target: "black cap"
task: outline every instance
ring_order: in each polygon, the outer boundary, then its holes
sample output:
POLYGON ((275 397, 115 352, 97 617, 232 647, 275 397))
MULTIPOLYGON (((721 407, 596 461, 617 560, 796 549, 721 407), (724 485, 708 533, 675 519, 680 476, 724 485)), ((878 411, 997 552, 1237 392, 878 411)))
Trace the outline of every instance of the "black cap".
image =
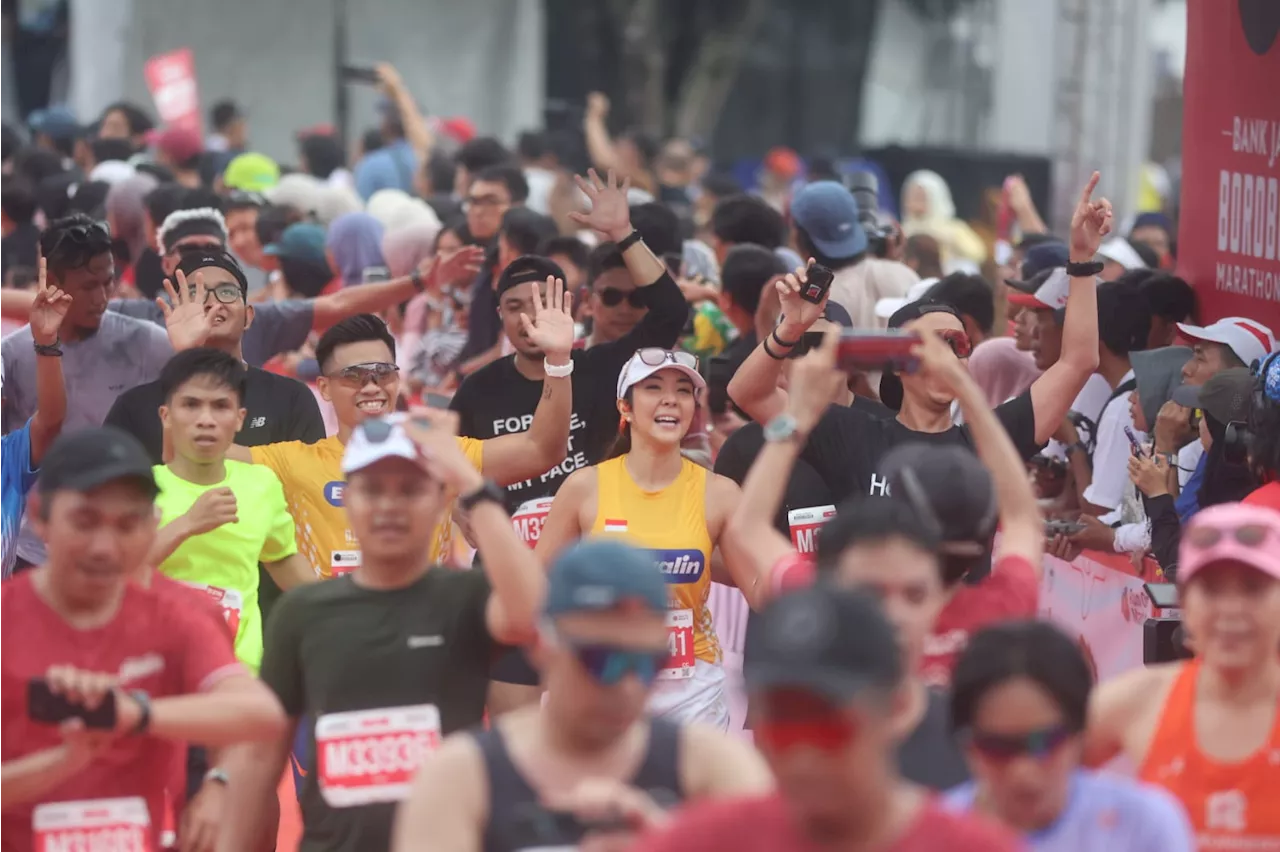
POLYGON ((894 630, 884 614, 877 598, 865 592, 841 589, 821 584, 775 598, 749 625, 751 652, 744 666, 743 678, 749 692, 790 688, 806 690, 841 705, 866 689, 892 689, 899 685, 904 674, 901 655, 894 630))
POLYGON ((154 478, 152 462, 142 445, 130 434, 112 425, 79 429, 61 434, 50 447, 42 461, 38 483, 41 495, 46 497, 57 491, 85 492, 117 480, 134 480, 153 496, 159 491, 154 478))
POLYGON ((248 288, 247 278, 239 262, 229 252, 201 247, 194 247, 181 252, 178 268, 186 278, 189 286, 194 286, 194 275, 197 270, 212 267, 224 269, 236 278, 243 295, 247 296, 248 288))
POLYGON ((1043 273, 1047 273, 1058 267, 1065 267, 1069 260, 1068 246, 1060 241, 1054 240, 1039 243, 1027 249, 1020 270, 1021 280, 1006 279, 1006 284, 1024 292, 1033 293, 1037 287, 1032 285, 1032 280, 1043 273))
POLYGON ((944 544, 980 543, 984 551, 994 533, 998 517, 996 495, 990 474, 977 456, 967 447, 913 442, 896 447, 880 461, 879 470, 888 483, 891 497, 909 504, 922 519, 933 527, 944 544))
MULTIPOLYGON (((946 313, 959 318, 959 314, 953 306, 940 302, 930 300, 927 295, 924 299, 905 304, 892 314, 888 321, 888 328, 893 329, 900 328, 906 323, 930 313, 946 313)), ((882 403, 892 410, 900 410, 903 400, 903 389, 900 377, 892 372, 886 371, 882 373, 879 389, 882 403)))
POLYGON ((550 259, 534 255, 523 255, 513 260, 500 275, 494 290, 499 297, 508 290, 520 284, 532 281, 543 282, 550 276, 562 280, 566 277, 560 266, 550 259))

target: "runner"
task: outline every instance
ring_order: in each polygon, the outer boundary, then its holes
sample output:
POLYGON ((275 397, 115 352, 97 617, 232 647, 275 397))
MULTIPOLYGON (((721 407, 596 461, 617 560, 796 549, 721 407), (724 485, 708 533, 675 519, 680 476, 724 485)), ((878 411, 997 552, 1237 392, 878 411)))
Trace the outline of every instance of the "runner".
POLYGON ((563 551, 550 568, 539 647, 534 655, 549 691, 545 705, 512 711, 487 731, 453 736, 427 761, 399 814, 394 847, 397 852, 432 849, 468 849, 501 852, 538 848, 576 848, 593 825, 614 822, 609 839, 618 843, 681 800, 764 792, 772 787, 770 774, 751 745, 706 727, 647 718, 643 705, 669 652, 665 619, 668 595, 662 573, 645 552, 604 539, 578 543, 563 551))
POLYGON ((371 418, 354 430, 343 460, 349 523, 362 545, 362 558, 351 575, 285 593, 268 624, 261 678, 277 693, 290 719, 290 731, 267 746, 239 750, 229 761, 227 819, 217 849, 238 852, 261 830, 265 809, 274 797, 296 728, 306 716, 305 736, 317 761, 305 780, 301 801, 305 850, 380 850, 388 847, 395 801, 402 799, 421 760, 446 735, 482 721, 490 664, 499 642, 520 643, 532 640, 546 579, 534 555, 515 534, 499 487, 483 478, 455 438, 456 420, 450 413, 422 409, 411 417, 371 418), (447 516, 450 493, 457 493, 479 541, 484 571, 455 571, 435 565, 428 554, 435 527, 447 516))
POLYGON ((999 852, 1021 848, 1016 839, 1003 828, 976 816, 949 813, 923 790, 900 779, 893 762, 900 729, 905 670, 894 631, 872 596, 863 593, 820 586, 786 594, 764 609, 758 621, 756 656, 743 675, 758 715, 754 729, 756 740, 777 778, 778 792, 769 795, 697 804, 685 809, 656 834, 637 843, 633 852, 663 852, 695 849, 701 852, 743 852, 809 849, 872 849, 894 852, 933 850, 999 852))
POLYGON ((45 564, 4 584, 0 597, 0 662, 4 680, 0 716, 3 726, 3 815, 0 819, 0 849, 27 852, 32 849, 89 848, 127 838, 131 849, 154 849, 166 814, 165 800, 187 741, 213 746, 278 738, 285 727, 279 702, 235 660, 222 626, 176 595, 135 585, 127 581, 145 563, 156 534, 155 485, 150 462, 135 439, 108 426, 68 433, 55 442, 44 461, 32 515, 33 524, 49 546, 45 564))
MULTIPOLYGON (((659 684, 651 694, 649 708, 655 715, 679 722, 702 721, 726 729, 729 721, 721 650, 708 605, 713 549, 727 542, 723 533, 741 495, 737 485, 683 457, 680 448, 685 435, 702 433, 706 384, 697 369, 697 359, 687 353, 645 348, 631 357, 618 377, 616 399, 625 424, 611 459, 570 475, 556 496, 535 550, 546 563, 573 539, 588 535, 619 535, 648 548, 668 580, 671 602, 668 618, 672 658, 658 676, 659 684)), ((757 602, 761 585, 734 551, 722 551, 729 572, 750 602, 757 602)))
MULTIPOLYGON (((967 778, 967 770, 950 734, 945 687, 954 658, 967 642, 970 631, 1003 617, 1035 615, 1040 554, 1043 543, 1042 524, 1023 465, 979 388, 942 340, 931 335, 915 350, 923 368, 931 371, 958 400, 979 452, 977 457, 960 448, 906 444, 885 459, 883 471, 894 499, 845 502, 818 536, 817 570, 839 585, 873 589, 881 598, 900 638, 908 673, 905 686, 911 703, 903 713, 905 736, 897 756, 903 777, 934 789, 944 790, 967 778), (987 557, 997 516, 1003 530, 994 572, 976 587, 964 584, 965 577, 987 557)), ((842 389, 847 377, 834 369, 834 333, 825 344, 792 367, 789 411, 766 426, 767 442, 747 478, 739 508, 730 523, 729 539, 779 588, 808 583, 813 574, 812 560, 768 524, 808 429, 817 422, 831 397, 842 389)), ((748 655, 756 654, 756 645, 748 642, 748 655)))
POLYGON ((1087 734, 1086 761, 1097 766, 1122 753, 1134 763, 1142 780, 1165 787, 1181 801, 1196 830, 1200 852, 1280 849, 1280 722, 1280 546, 1280 513, 1260 506, 1224 504, 1199 510, 1182 536, 1178 578, 1184 626, 1197 656, 1192 660, 1131 670, 1101 685, 1094 695, 1087 734))
POLYGON ((1164 790, 1113 774, 1082 770, 1079 766, 1093 673, 1077 642, 1048 622, 1026 621, 995 625, 978 633, 962 655, 954 673, 950 715, 956 735, 965 745, 967 758, 976 780, 947 795, 947 803, 958 810, 985 813, 1024 835, 1034 852, 1110 852, 1194 852, 1193 830, 1179 804, 1164 790))

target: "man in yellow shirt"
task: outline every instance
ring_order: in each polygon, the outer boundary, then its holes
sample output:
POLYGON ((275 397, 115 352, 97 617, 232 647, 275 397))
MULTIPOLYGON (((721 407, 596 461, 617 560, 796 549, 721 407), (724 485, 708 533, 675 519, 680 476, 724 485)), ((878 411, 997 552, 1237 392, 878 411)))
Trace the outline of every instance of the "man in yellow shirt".
POLYGON ((256 673, 263 654, 261 614, 258 605, 259 561, 283 590, 317 580, 316 571, 296 549, 294 523, 287 507, 281 483, 270 469, 227 459, 227 452, 244 421, 243 394, 247 369, 239 359, 213 348, 196 348, 177 353, 163 368, 159 380, 164 401, 158 413, 174 452, 170 461, 153 469, 161 492, 157 499, 162 526, 155 556, 162 574, 204 590, 220 605, 234 633, 236 656, 256 673))

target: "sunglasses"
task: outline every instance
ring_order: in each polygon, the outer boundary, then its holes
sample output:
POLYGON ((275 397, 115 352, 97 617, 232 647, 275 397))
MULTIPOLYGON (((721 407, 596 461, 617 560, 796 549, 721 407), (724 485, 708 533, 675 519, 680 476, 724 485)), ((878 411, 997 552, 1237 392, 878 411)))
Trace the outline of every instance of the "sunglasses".
MULTIPOLYGON (((1260 524, 1247 524, 1232 529, 1228 529, 1202 524, 1184 531, 1181 538, 1185 544, 1198 549, 1209 549, 1220 543, 1225 537, 1230 536, 1240 545, 1250 548, 1262 547, 1274 533, 1270 527, 1260 524)), ((1280 548, 1280 541, 1276 544, 1280 548)))
POLYGON ((604 686, 613 686, 619 683, 629 674, 633 674, 647 687, 656 681, 659 672, 670 660, 669 651, 665 648, 658 650, 641 650, 621 648, 602 644, 569 644, 578 662, 596 682, 604 686))
POLYGON ((393 363, 379 362, 371 362, 347 367, 326 376, 328 378, 354 388, 362 388, 371 380, 380 386, 388 385, 399 373, 399 366, 393 363))
POLYGON ((667 364, 673 364, 697 371, 699 362, 696 356, 688 352, 668 350, 656 347, 647 347, 636 350, 636 356, 645 366, 658 367, 667 364))
POLYGON ((972 351, 972 347, 970 339, 966 333, 960 330, 949 329, 940 331, 939 335, 943 340, 949 344, 953 352, 957 358, 968 358, 972 351))
MULTIPOLYGON (((211 288, 206 287, 205 298, 206 303, 212 298, 221 304, 233 304, 239 302, 243 299, 243 294, 238 284, 223 283, 211 288)), ((189 295, 194 299, 196 292, 196 288, 192 286, 188 288, 189 295)))
POLYGON ((1045 759, 1070 739, 1073 733, 1067 726, 1060 725, 1016 735, 1007 735, 984 732, 975 729, 970 731, 968 737, 969 744, 986 759, 993 762, 1006 762, 1023 755, 1038 759, 1045 759))
POLYGON ((92 243, 110 239, 109 227, 104 223, 96 221, 88 224, 80 224, 62 229, 53 244, 48 250, 47 255, 53 255, 65 249, 74 248, 81 251, 91 248, 92 243))
POLYGON ((615 307, 621 304, 625 299, 631 307, 639 309, 646 307, 643 295, 640 290, 625 291, 610 287, 606 287, 599 291, 598 295, 603 305, 607 307, 615 307))
POLYGON ((841 751, 851 743, 857 732, 855 724, 846 716, 835 714, 820 717, 795 720, 761 719, 753 721, 752 731, 757 743, 770 750, 777 752, 786 752, 802 746, 825 752, 841 751))

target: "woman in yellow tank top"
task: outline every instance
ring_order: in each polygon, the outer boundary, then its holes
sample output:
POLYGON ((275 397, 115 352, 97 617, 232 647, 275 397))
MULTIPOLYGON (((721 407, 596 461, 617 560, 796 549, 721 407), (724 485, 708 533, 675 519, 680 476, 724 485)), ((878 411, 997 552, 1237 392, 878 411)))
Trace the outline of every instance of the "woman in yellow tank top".
MULTIPOLYGON (((728 728, 721 651, 708 605, 711 581, 711 557, 741 496, 737 484, 690 461, 681 454, 681 442, 692 431, 700 431, 703 415, 700 399, 707 385, 697 370, 697 358, 687 353, 648 348, 639 350, 622 369, 616 393, 624 427, 612 458, 571 474, 554 499, 535 551, 548 563, 562 547, 582 536, 619 536, 650 550, 666 577, 669 593, 668 633, 671 657, 650 697, 651 712, 681 721, 699 721, 728 728)), ((725 568, 752 602, 766 585, 731 548, 723 555, 725 568)))

